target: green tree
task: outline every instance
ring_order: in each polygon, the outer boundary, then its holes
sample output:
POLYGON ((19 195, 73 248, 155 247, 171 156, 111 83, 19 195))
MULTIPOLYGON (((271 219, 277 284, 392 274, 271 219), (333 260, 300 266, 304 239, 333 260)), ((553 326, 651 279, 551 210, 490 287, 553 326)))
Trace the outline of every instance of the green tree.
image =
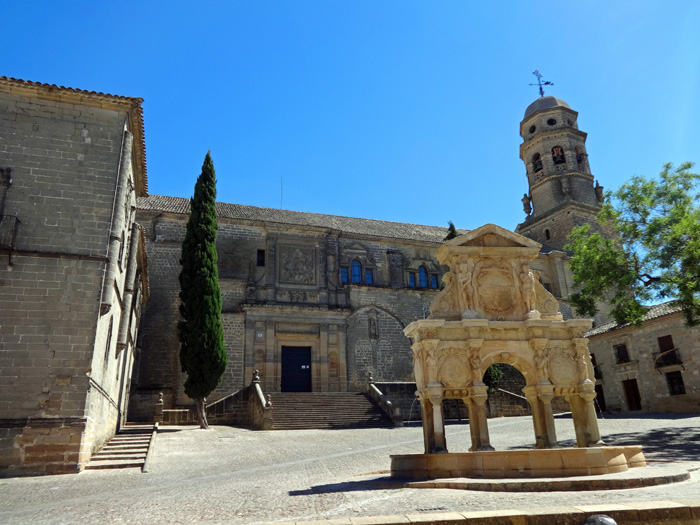
POLYGON ((597 302, 608 302, 611 307, 611 314, 618 323, 640 324, 647 309, 644 305, 654 301, 675 299, 681 307, 688 326, 700 324, 700 210, 698 190, 700 175, 691 172, 693 163, 685 163, 675 168, 670 163, 665 165, 657 180, 636 176, 612 194, 613 200, 608 199, 598 216, 598 222, 612 235, 604 236, 599 233, 592 233, 589 225, 573 229, 567 249, 574 253, 570 263, 575 286, 580 290, 569 298, 580 314, 593 316, 597 311, 597 302))
POLYGON ((196 402, 198 419, 201 427, 207 429, 205 399, 219 384, 227 363, 221 317, 222 302, 218 278, 216 240, 218 227, 215 201, 216 197, 216 179, 212 160, 208 151, 194 190, 194 196, 190 202, 190 214, 182 247, 180 282, 180 309, 182 320, 178 325, 180 338, 180 362, 182 371, 186 372, 185 393, 196 402))
POLYGON ((488 392, 491 393, 495 392, 504 374, 504 373, 498 362, 490 365, 484 374, 483 379, 484 384, 488 387, 488 392))
POLYGON ((455 238, 459 236, 454 225, 452 221, 448 221, 449 226, 448 227, 448 231, 446 236, 443 240, 443 241, 447 241, 455 238))

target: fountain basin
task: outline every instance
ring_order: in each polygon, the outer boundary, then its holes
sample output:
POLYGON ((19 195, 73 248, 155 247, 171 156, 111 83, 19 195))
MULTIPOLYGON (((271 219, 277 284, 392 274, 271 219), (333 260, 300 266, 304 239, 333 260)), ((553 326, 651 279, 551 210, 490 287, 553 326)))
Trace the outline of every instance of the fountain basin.
POLYGON ((604 446, 606 447, 566 448, 496 451, 481 451, 462 453, 391 455, 391 477, 405 479, 426 479, 468 477, 493 478, 509 478, 566 477, 607 474, 625 472, 630 468, 645 467, 646 463, 641 446, 604 446))

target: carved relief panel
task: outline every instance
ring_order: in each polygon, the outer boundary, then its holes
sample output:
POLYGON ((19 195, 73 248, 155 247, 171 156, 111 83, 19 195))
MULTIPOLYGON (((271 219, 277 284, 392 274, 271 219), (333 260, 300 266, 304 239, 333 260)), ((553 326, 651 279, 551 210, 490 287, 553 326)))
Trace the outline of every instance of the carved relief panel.
POLYGON ((309 285, 316 285, 316 251, 314 247, 306 246, 293 246, 283 245, 278 247, 278 267, 279 283, 284 284, 309 285))

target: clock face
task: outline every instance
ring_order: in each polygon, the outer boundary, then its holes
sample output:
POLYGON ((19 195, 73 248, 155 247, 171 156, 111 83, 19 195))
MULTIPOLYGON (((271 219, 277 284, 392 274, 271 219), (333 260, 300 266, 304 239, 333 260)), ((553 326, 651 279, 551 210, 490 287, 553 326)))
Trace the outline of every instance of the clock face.
POLYGON ((557 121, 555 119, 551 118, 549 120, 548 118, 547 124, 551 126, 555 125, 557 121))
POLYGON ((533 125, 529 128, 529 132, 531 133, 534 133, 536 131, 536 127, 537 126, 533 125))

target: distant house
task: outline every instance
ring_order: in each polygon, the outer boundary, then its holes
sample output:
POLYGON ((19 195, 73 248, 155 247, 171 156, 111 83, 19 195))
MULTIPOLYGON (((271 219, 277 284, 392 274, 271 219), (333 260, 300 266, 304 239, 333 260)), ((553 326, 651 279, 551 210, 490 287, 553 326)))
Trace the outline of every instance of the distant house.
POLYGON ((680 307, 671 301, 650 308, 641 327, 635 327, 628 324, 620 325, 613 322, 596 327, 586 333, 596 373, 596 389, 598 393, 598 403, 611 411, 680 412, 700 412, 700 327, 686 327, 680 307))

